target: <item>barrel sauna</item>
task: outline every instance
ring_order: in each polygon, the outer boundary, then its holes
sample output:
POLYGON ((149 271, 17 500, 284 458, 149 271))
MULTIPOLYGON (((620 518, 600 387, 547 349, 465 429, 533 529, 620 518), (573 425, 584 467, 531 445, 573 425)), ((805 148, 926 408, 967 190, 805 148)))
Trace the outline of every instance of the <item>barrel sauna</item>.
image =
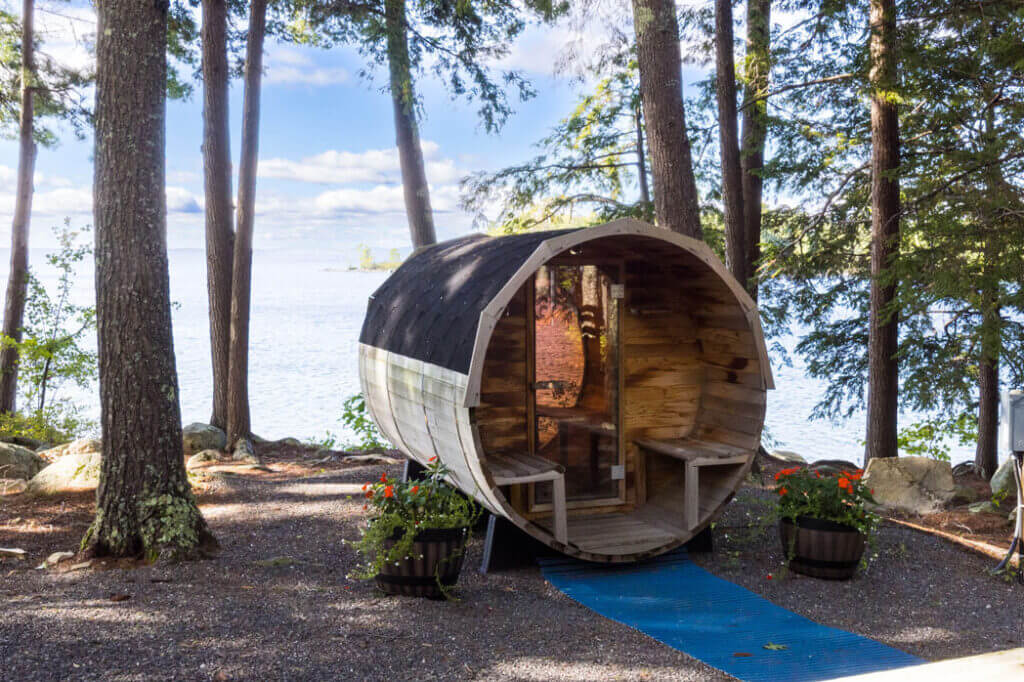
POLYGON ((436 456, 450 468, 450 482, 493 513, 505 517, 537 539, 570 556, 598 562, 630 562, 653 556, 685 543, 714 520, 744 480, 759 444, 772 376, 755 303, 704 243, 628 218, 596 227, 495 237, 474 234, 418 250, 371 296, 359 346, 360 381, 369 411, 385 436, 407 456, 424 464, 436 456))

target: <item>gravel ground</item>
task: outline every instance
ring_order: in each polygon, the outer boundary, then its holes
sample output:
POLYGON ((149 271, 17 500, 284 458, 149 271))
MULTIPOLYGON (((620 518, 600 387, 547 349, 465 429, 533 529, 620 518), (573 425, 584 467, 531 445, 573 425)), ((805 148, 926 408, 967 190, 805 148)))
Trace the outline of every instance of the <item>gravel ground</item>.
POLYGON ((696 562, 722 578, 738 583, 773 602, 820 623, 861 634, 929 660, 940 660, 1024 646, 1024 586, 989 573, 996 562, 935 537, 891 524, 884 525, 878 533, 870 564, 850 581, 839 582, 814 579, 784 570, 784 555, 776 526, 765 522, 773 494, 754 488, 743 488, 715 527, 715 553, 693 556, 696 562))
MULTIPOLYGON (((582 608, 546 583, 536 568, 482 576, 478 574, 482 537, 472 539, 457 592, 462 601, 446 602, 380 596, 369 583, 347 580, 354 559, 341 540, 355 538, 364 515, 361 502, 337 496, 336 483, 368 481, 380 476, 381 467, 360 467, 301 479, 275 480, 229 477, 201 496, 202 508, 223 548, 217 559, 178 565, 59 573, 33 569, 49 551, 66 550, 82 530, 61 534, 59 544, 41 545, 24 536, 13 541, 33 550, 32 561, 0 565, 0 679, 5 681, 58 680, 430 680, 434 679, 541 680, 720 680, 731 679, 681 653, 582 608), (260 565, 277 557, 288 557, 292 565, 260 565), (131 595, 123 601, 110 601, 113 595, 131 595)), ((0 537, 0 547, 13 540, 0 537)))
MULTIPOLYGON (((346 579, 354 559, 341 540, 355 538, 365 515, 360 501, 338 496, 337 484, 375 479, 382 468, 364 465, 303 478, 223 476, 200 497, 204 512, 223 547, 217 559, 184 564, 62 572, 33 570, 49 551, 69 549, 87 519, 33 527, 17 538, 0 537, 0 546, 16 542, 32 551, 32 561, 0 565, 0 680, 290 680, 359 679, 610 680, 614 679, 715 680, 731 679, 685 655, 580 607, 547 584, 535 568, 482 576, 476 573, 483 539, 473 538, 458 589, 459 603, 380 596, 369 583, 346 579)), ((757 518, 766 494, 745 489, 716 529, 716 553, 696 556, 697 563, 786 607, 827 624, 861 633, 932 660, 1021 646, 1024 641, 1020 605, 1024 590, 986 574, 991 562, 916 532, 893 527, 883 529, 871 570, 846 584, 780 575, 781 552, 774 528, 760 529, 757 518)))

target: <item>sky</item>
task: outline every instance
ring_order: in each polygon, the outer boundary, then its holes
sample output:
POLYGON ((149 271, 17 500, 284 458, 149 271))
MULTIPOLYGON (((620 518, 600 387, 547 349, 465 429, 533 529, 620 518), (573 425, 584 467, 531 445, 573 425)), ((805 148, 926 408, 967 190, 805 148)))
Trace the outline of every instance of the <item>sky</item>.
MULTIPOLYGON (((255 248, 304 251, 328 248, 355 253, 358 244, 367 244, 381 257, 392 247, 408 248, 409 239, 403 204, 390 101, 379 69, 371 82, 357 75, 366 63, 352 48, 318 49, 268 41, 262 103, 255 248)), ((473 217, 459 209, 459 179, 473 171, 500 168, 532 156, 531 145, 570 110, 579 90, 569 77, 554 75, 554 65, 573 31, 566 25, 531 28, 514 44, 499 66, 525 71, 539 95, 514 107, 516 111, 498 135, 489 134, 479 125, 473 103, 452 100, 439 82, 425 77, 416 84, 423 99, 422 141, 439 239, 454 237, 473 229, 473 217)), ((168 247, 199 248, 203 247, 202 124, 201 90, 197 87, 190 101, 168 101, 167 114, 168 247)), ((37 157, 31 243, 36 247, 54 245, 51 228, 69 217, 74 225, 91 224, 92 138, 80 142, 67 130, 56 148, 41 148, 37 157)), ((57 5, 40 3, 36 21, 44 52, 67 64, 81 64, 92 59, 78 41, 95 33, 95 14, 87 4, 57 5)), ((1 140, 0 145, 0 246, 9 243, 18 154, 16 140, 1 140)), ((237 165, 243 85, 235 80, 231 92, 232 152, 237 165)))

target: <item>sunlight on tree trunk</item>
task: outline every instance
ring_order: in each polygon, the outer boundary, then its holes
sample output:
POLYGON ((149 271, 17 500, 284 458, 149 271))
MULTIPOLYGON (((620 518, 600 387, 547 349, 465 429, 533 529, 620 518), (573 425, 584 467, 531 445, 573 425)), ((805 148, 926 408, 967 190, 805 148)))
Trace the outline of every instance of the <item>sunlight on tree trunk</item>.
POLYGON ((436 236, 430 198, 416 116, 416 100, 409 56, 406 19, 405 0, 385 0, 385 13, 391 97, 393 106, 396 141, 399 154, 405 205, 413 246, 419 248, 436 242, 436 236))
POLYGON ((213 387, 213 403, 210 423, 222 429, 226 429, 229 376, 230 324, 234 234, 232 196, 232 177, 229 122, 229 77, 227 48, 227 22, 228 10, 226 0, 202 0, 202 64, 204 101, 203 118, 203 144, 207 273, 213 387))
POLYGON ((240 439, 247 439, 251 432, 248 392, 248 356, 252 254, 259 133, 261 80, 267 0, 252 0, 246 58, 237 221, 233 259, 230 339, 229 387, 227 421, 228 448, 232 450, 240 439))
MULTIPOLYGON (((19 133, 19 153, 16 197, 12 223, 10 268, 6 294, 2 334, 16 343, 21 341, 28 281, 28 244, 33 195, 33 180, 36 152, 33 134, 34 102, 33 93, 35 74, 33 16, 34 12, 34 0, 23 0, 21 47, 21 103, 19 133)), ((16 408, 18 357, 17 345, 5 345, 0 352, 0 413, 13 413, 16 408)))
POLYGON ((682 93, 681 57, 675 0, 633 0, 633 8, 641 91, 654 187, 655 214, 659 225, 698 239, 702 238, 699 203, 686 124, 682 93))
POLYGON ((167 15, 157 4, 132 0, 99 0, 98 7, 94 207, 96 283, 102 436, 102 464, 96 502, 96 516, 81 545, 87 556, 194 557, 216 546, 196 505, 184 466, 179 398, 172 334, 166 232, 165 166, 165 111, 167 15))

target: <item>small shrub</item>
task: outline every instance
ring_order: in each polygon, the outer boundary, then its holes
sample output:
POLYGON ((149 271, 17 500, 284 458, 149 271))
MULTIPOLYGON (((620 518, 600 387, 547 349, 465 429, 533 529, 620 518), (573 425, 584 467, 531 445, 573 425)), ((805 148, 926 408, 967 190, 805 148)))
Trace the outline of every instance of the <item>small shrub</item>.
MULTIPOLYGON (((343 414, 341 420, 343 424, 354 432, 359 440, 355 445, 354 449, 368 450, 390 448, 389 444, 384 438, 371 417, 367 409, 365 399, 362 394, 357 394, 348 398, 343 405, 343 414)), ((328 432, 329 437, 334 441, 334 436, 328 432)))

